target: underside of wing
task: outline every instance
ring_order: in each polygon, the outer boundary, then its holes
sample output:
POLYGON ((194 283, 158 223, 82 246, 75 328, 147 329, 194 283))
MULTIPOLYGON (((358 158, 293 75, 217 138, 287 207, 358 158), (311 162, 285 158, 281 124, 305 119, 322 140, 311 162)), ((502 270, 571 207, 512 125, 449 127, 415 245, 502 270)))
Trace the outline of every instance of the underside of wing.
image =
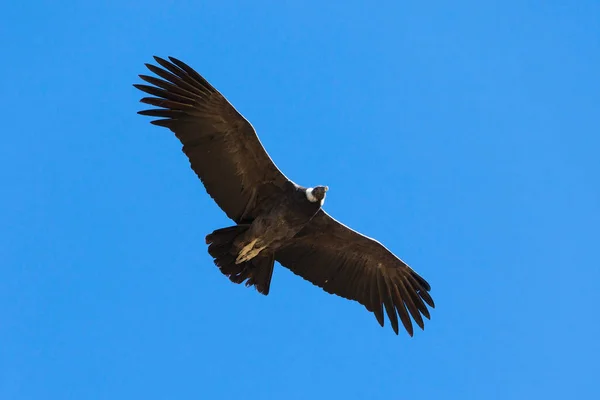
POLYGON ((398 334, 398 317, 408 333, 413 336, 412 319, 422 330, 424 327, 423 316, 429 319, 430 315, 427 306, 434 308, 434 302, 429 294, 430 288, 429 284, 406 264, 378 242, 355 231, 340 223, 321 210, 313 219, 298 235, 292 244, 276 253, 276 260, 296 274, 331 293, 361 303, 370 311, 374 313, 380 325, 384 326, 384 308, 395 333, 398 334))
POLYGON ((155 56, 156 61, 160 67, 146 63, 147 68, 159 77, 141 75, 139 77, 151 85, 137 84, 133 86, 152 96, 142 98, 142 102, 159 108, 140 111, 139 114, 159 118, 151 121, 152 124, 169 128, 183 144, 183 151, 189 159, 192 168, 203 183, 208 193, 228 216, 238 223, 252 220, 256 211, 254 207, 283 188, 287 179, 275 165, 263 147, 253 127, 218 91, 199 74, 186 64, 170 56, 168 61, 155 56))

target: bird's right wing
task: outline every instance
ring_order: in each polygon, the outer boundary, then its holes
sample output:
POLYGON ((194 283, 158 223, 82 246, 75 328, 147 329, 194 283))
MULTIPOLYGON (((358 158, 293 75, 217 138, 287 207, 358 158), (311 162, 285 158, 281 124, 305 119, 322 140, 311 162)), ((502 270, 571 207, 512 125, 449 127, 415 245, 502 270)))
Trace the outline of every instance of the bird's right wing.
POLYGON ((288 180, 273 162, 263 147, 253 127, 217 90, 192 68, 175 58, 169 57, 170 62, 155 56, 156 61, 162 68, 146 63, 147 68, 162 79, 145 75, 139 76, 153 86, 136 83, 135 87, 153 96, 144 98, 140 101, 160 108, 140 111, 139 114, 156 117, 152 124, 169 128, 183 144, 183 151, 187 156, 194 171, 204 184, 207 191, 219 206, 230 218, 239 223, 255 217, 255 206, 265 198, 282 190, 288 180))
POLYGON ((414 335, 410 315, 420 328, 424 328, 422 315, 429 319, 430 315, 426 305, 434 308, 434 303, 429 293, 430 285, 406 264, 378 242, 359 233, 338 222, 321 209, 307 226, 298 234, 290 245, 276 252, 276 260, 296 274, 322 288, 327 292, 361 303, 370 311, 374 313, 380 325, 384 326, 384 307, 394 331, 398 335, 398 315, 409 335, 414 335))

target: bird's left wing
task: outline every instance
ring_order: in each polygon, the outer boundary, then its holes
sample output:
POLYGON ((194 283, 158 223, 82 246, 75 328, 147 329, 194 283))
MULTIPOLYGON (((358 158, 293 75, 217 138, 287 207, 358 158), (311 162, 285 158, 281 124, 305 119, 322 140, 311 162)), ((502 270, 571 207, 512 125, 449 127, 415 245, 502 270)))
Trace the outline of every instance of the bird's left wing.
POLYGON ((434 303, 429 293, 430 285, 406 264, 378 242, 359 233, 338 222, 321 209, 307 226, 298 234, 290 245, 276 252, 276 260, 296 274, 322 288, 327 292, 361 303, 370 311, 374 313, 380 325, 384 325, 384 307, 394 331, 398 335, 398 315, 409 335, 414 335, 410 315, 420 328, 424 329, 423 316, 430 318, 427 306, 434 307, 434 303))
POLYGON ((265 198, 282 191, 288 180, 273 162, 262 145, 253 127, 229 102, 226 98, 198 73, 186 64, 171 56, 168 61, 159 57, 154 57, 160 67, 146 64, 149 70, 156 74, 160 78, 144 75, 139 76, 150 85, 136 83, 135 87, 153 96, 142 98, 142 102, 159 108, 140 111, 140 114, 159 118, 152 121, 152 124, 169 128, 183 144, 183 152, 187 155, 191 166, 203 183, 208 193, 229 217, 239 223, 255 217, 256 209, 265 198))

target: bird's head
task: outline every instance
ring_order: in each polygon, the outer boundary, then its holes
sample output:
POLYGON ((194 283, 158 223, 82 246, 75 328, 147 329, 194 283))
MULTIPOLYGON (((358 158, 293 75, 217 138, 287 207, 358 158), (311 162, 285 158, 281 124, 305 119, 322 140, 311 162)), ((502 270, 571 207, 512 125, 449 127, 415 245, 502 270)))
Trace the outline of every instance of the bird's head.
POLYGON ((323 205, 326 195, 327 190, 328 192, 328 187, 326 186, 317 186, 313 188, 308 188, 306 191, 306 195, 307 199, 311 202, 319 202, 321 206, 322 205, 323 205))

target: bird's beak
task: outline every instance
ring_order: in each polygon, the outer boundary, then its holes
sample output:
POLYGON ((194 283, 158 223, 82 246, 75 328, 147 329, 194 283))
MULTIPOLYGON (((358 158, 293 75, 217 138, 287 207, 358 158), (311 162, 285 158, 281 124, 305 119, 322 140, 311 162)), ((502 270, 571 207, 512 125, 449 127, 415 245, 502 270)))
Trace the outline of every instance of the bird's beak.
POLYGON ((329 189, 328 186, 325 186, 324 189, 326 193, 329 189))

